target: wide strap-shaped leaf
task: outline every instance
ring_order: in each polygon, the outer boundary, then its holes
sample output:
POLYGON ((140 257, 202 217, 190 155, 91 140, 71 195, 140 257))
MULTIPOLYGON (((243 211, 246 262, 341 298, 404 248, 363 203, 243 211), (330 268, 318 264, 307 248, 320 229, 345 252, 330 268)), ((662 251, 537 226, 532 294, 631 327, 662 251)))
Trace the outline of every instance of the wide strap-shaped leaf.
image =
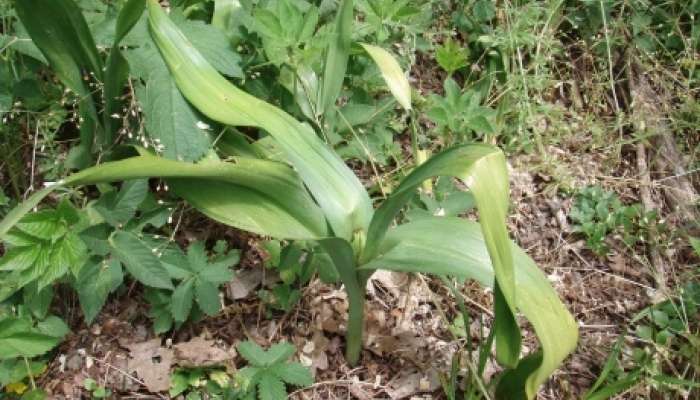
POLYGON ((63 186, 76 186, 141 178, 156 177, 165 178, 175 192, 204 214, 220 222, 245 230, 264 235, 292 239, 314 239, 327 236, 326 222, 321 211, 308 194, 296 173, 286 164, 270 161, 246 158, 234 159, 234 162, 206 161, 196 164, 175 161, 146 154, 124 160, 105 163, 79 172, 52 186, 37 192, 23 203, 11 211, 0 224, 0 238, 28 212, 53 190, 63 186))
POLYGON ((114 114, 120 111, 120 102, 118 98, 122 93, 123 87, 128 78, 129 66, 127 61, 120 50, 120 45, 121 41, 139 20, 145 9, 145 0, 128 0, 122 7, 117 18, 115 37, 107 60, 104 84, 104 96, 105 100, 103 116, 106 137, 104 141, 106 145, 110 145, 117 130, 118 126, 117 119, 113 118, 114 114))
POLYGON ((380 70, 383 77, 391 92, 402 107, 406 110, 411 110, 411 89, 407 78, 397 61, 388 51, 380 47, 364 43, 361 43, 362 46, 372 58, 380 70))
POLYGON ((367 238, 367 245, 361 259, 365 263, 373 258, 382 239, 395 216, 413 195, 417 187, 427 179, 437 176, 451 176, 461 179, 470 189, 475 199, 487 248, 494 267, 496 284, 494 288, 496 321, 495 326, 498 361, 502 364, 513 368, 517 362, 520 351, 521 340, 515 319, 515 282, 507 229, 505 224, 509 202, 509 188, 507 168, 504 155, 501 150, 493 146, 481 144, 473 144, 454 147, 434 156, 411 172, 375 213, 370 225, 367 238))
POLYGON ((72 90, 84 96, 90 94, 83 82, 83 72, 90 71, 99 79, 102 75, 102 63, 93 39, 86 22, 78 6, 71 0, 22 0, 14 2, 18 15, 33 41, 41 51, 61 80, 72 90))
POLYGON ((325 61, 322 86, 319 97, 317 114, 322 115, 334 106, 341 90, 347 68, 351 45, 351 40, 354 4, 353 0, 342 0, 337 13, 333 32, 329 43, 325 61))
POLYGON ((201 112, 216 121, 235 126, 252 126, 264 129, 276 140, 324 212, 336 236, 350 239, 355 230, 366 230, 372 214, 372 207, 368 194, 359 180, 337 155, 322 141, 308 125, 304 125, 280 109, 240 90, 218 73, 195 48, 163 11, 156 0, 149 0, 149 20, 152 34, 181 92, 201 112))
POLYGON ((80 96, 79 108, 81 117, 84 121, 80 128, 80 146, 74 147, 69 155, 68 164, 80 167, 89 165, 91 150, 96 138, 102 139, 102 132, 96 108, 92 98, 92 91, 83 79, 84 75, 92 74, 96 80, 102 81, 103 73, 102 62, 87 24, 79 8, 73 0, 57 0, 53 1, 35 0, 20 0, 14 2, 17 13, 34 43, 44 56, 60 80, 71 90, 80 96))
MULTIPOLYGON (((377 257, 368 263, 361 266, 360 270, 384 269, 407 272, 418 272, 452 276, 465 279, 474 279, 486 286, 491 286, 494 280, 494 269, 484 236, 478 224, 464 219, 435 217, 418 220, 390 230, 382 244, 377 257)), ((576 322, 562 303, 544 275, 529 256, 515 244, 508 240, 514 263, 515 296, 517 309, 523 313, 533 326, 541 344, 542 358, 529 373, 525 382, 524 392, 529 399, 534 398, 538 388, 575 348, 578 335, 576 322)))

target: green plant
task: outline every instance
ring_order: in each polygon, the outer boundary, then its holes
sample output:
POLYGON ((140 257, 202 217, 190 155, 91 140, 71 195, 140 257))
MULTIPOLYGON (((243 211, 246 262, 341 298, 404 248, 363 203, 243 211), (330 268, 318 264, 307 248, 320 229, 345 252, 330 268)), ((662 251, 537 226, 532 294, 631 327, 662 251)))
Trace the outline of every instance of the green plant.
POLYGON ((200 310, 209 315, 214 315, 221 309, 221 302, 218 295, 218 287, 232 279, 233 275, 230 268, 239 262, 239 251, 231 251, 225 254, 221 254, 210 263, 202 242, 194 242, 188 247, 186 260, 181 257, 177 260, 173 258, 168 258, 163 261, 170 264, 169 273, 180 281, 172 294, 172 312, 174 320, 178 322, 184 322, 189 316, 194 298, 200 310), (181 261, 175 265, 172 261, 181 261))
POLYGON ((610 250, 606 241, 612 233, 619 233, 625 245, 632 246, 638 243, 647 241, 651 229, 663 231, 664 226, 658 220, 657 213, 653 211, 645 212, 639 204, 625 206, 614 192, 606 191, 598 186, 591 186, 581 189, 577 194, 569 216, 575 224, 574 230, 583 234, 586 238, 586 245, 598 255, 604 255, 610 250))
POLYGON ((90 394, 94 398, 99 398, 97 399, 106 398, 111 396, 111 391, 103 386, 99 385, 94 379, 90 378, 86 378, 83 382, 83 386, 90 394))
POLYGON ((622 334, 615 344, 597 380, 584 396, 585 400, 597 400, 606 399, 636 387, 643 387, 647 396, 657 393, 692 396, 700 391, 698 380, 700 373, 700 336, 698 332, 698 312, 700 308, 700 285, 694 282, 685 285, 681 288, 678 300, 670 299, 644 309, 632 319, 630 332, 636 339, 634 344, 626 344, 622 334))
POLYGON ((576 199, 569 216, 576 224, 574 227, 575 231, 585 234, 587 246, 597 254, 602 255, 608 252, 608 247, 605 241, 606 237, 619 225, 622 208, 622 204, 615 193, 603 190, 600 186, 590 186, 580 190, 576 197, 576 199))
POLYGON ((307 284, 314 274, 317 272, 322 281, 329 283, 336 283, 340 279, 331 259, 321 246, 312 242, 296 241, 285 244, 277 240, 269 240, 263 243, 263 247, 266 251, 268 256, 265 261, 265 267, 273 270, 279 275, 280 281, 269 290, 265 289, 258 290, 258 296, 273 308, 288 312, 296 305, 301 298, 301 287, 307 284))
POLYGON ((282 399, 288 397, 285 384, 303 387, 313 384, 313 378, 308 368, 297 362, 290 362, 286 361, 295 354, 295 347, 287 343, 278 343, 265 350, 253 342, 247 341, 238 344, 237 349, 240 355, 250 364, 238 372, 235 378, 239 390, 238 399, 253 400, 258 399, 263 400, 282 399))
POLYGON ((456 42, 452 38, 448 38, 444 43, 444 44, 436 49, 435 58, 438 63, 450 76, 458 70, 467 66, 469 53, 468 48, 463 48, 456 42))
MULTIPOLYGON (((151 34, 162 55, 179 90, 192 105, 209 118, 222 124, 257 128, 267 133, 279 151, 274 159, 233 156, 222 162, 214 152, 196 164, 157 157, 140 147, 136 156, 84 169, 36 193, 10 212, 0 224, 0 236, 5 236, 9 229, 51 192, 59 188, 151 177, 163 178, 173 192, 212 219, 245 230, 282 239, 298 239, 318 242, 331 258, 348 294, 349 314, 345 355, 350 364, 356 364, 361 354, 366 281, 375 269, 385 269, 453 276, 462 279, 475 279, 484 285, 494 287, 495 307, 494 330, 497 360, 507 368, 499 383, 498 393, 509 398, 533 398, 540 385, 573 349, 577 338, 576 324, 542 273, 526 253, 509 240, 505 224, 508 207, 508 181, 505 157, 497 148, 482 144, 457 146, 436 155, 412 171, 376 210, 360 180, 319 137, 312 127, 301 123, 280 109, 239 89, 221 75, 194 46, 154 0, 148 0, 148 11, 151 34), (391 228, 393 221, 421 183, 435 176, 453 176, 461 179, 471 191, 480 215, 480 223, 457 218, 436 217, 422 219, 391 228), (521 333, 515 319, 516 311, 522 312, 532 324, 542 348, 521 359, 521 333)), ((324 80, 320 89, 322 110, 334 109, 345 73, 350 41, 348 24, 352 21, 352 1, 344 0, 337 18, 337 37, 328 47, 324 80)), ((410 90, 397 64, 385 49, 364 46, 374 60, 386 61, 379 65, 392 93, 406 109, 410 109, 410 90)), ((126 266, 137 264, 133 254, 154 254, 132 232, 113 234, 111 239, 130 246, 118 256, 126 266)), ((134 276, 148 285, 171 290, 172 282, 150 261, 134 276)))
POLYGON ((221 369, 187 368, 181 368, 174 371, 171 376, 171 386, 168 394, 173 398, 185 393, 185 400, 198 400, 204 398, 223 399, 236 399, 235 394, 230 375, 225 371, 221 369))
POLYGON ((29 378, 32 390, 23 395, 28 396, 38 393, 34 378, 42 374, 46 368, 46 363, 41 359, 29 359, 42 356, 60 344, 64 336, 70 331, 60 318, 53 316, 42 318, 33 318, 31 312, 21 305, 16 313, 5 313, 0 309, 0 388, 5 387, 7 391, 13 391, 19 394, 24 393, 28 387, 24 383, 25 378, 29 378))
POLYGON ((447 138, 447 144, 467 141, 496 133, 496 129, 494 126, 495 110, 481 105, 482 97, 476 90, 467 90, 463 92, 454 79, 449 78, 444 81, 445 96, 431 95, 432 106, 427 113, 428 117, 437 124, 438 131, 447 138))
POLYGON ((78 275, 87 251, 86 246, 74 230, 79 221, 79 216, 77 212, 68 201, 62 201, 55 210, 45 210, 29 215, 21 220, 3 239, 8 246, 7 252, 0 260, 0 271, 3 277, 3 284, 0 290, 0 301, 4 300, 19 290, 30 285, 35 295, 57 280, 62 278, 70 272, 74 275, 78 275))

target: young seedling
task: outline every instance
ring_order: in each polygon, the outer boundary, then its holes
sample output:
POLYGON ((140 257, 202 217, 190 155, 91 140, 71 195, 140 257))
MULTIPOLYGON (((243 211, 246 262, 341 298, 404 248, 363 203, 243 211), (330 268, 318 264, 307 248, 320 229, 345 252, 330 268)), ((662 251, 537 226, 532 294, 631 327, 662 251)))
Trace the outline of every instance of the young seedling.
POLYGON ((313 383, 313 378, 308 368, 297 362, 288 362, 289 358, 294 355, 295 347, 287 343, 279 343, 272 346, 266 351, 252 341, 241 342, 237 347, 239 353, 250 365, 240 370, 236 376, 236 380, 243 392, 243 399, 256 399, 264 400, 283 399, 288 397, 286 385, 306 387, 313 383))

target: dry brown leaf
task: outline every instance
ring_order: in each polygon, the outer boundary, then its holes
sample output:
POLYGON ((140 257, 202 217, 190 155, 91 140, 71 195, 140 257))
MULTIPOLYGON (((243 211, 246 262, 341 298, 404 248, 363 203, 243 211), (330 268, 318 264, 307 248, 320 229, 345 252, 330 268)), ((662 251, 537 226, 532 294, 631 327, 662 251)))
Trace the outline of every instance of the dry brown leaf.
POLYGON ((398 400, 406 398, 420 392, 432 392, 436 390, 441 386, 437 372, 431 370, 426 373, 422 373, 415 370, 409 370, 407 371, 402 371, 397 378, 394 379, 386 390, 387 393, 392 400, 398 400))
POLYGON ((229 283, 227 293, 229 298, 233 300, 237 300, 245 298, 256 288, 261 284, 263 277, 263 272, 262 268, 253 268, 237 272, 233 279, 229 283))
POLYGON ((161 341, 158 337, 149 341, 138 343, 130 344, 126 346, 130 351, 130 359, 128 363, 128 371, 136 373, 144 383, 148 391, 155 393, 166 391, 170 388, 170 370, 173 363, 173 352, 172 350, 161 347, 161 341))
POLYGON ((208 367, 215 366, 230 365, 235 355, 216 346, 214 340, 206 340, 201 337, 195 337, 192 340, 174 345, 175 363, 183 367, 193 368, 198 367, 208 367))

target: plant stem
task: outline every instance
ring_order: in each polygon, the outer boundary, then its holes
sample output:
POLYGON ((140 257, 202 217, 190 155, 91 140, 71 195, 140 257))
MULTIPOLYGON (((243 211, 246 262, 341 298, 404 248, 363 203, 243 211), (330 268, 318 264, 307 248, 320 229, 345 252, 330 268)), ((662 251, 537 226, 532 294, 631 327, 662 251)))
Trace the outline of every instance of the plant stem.
POLYGON ((30 381, 32 388, 32 390, 37 390, 36 385, 32 371, 28 360, 27 357, 23 357, 24 361, 27 371, 30 381))
POLYGON ((360 291, 354 290, 346 290, 348 295, 349 307, 348 323, 346 337, 346 361, 352 366, 356 365, 359 360, 362 348, 364 314, 365 298, 365 291, 363 286, 360 291))

